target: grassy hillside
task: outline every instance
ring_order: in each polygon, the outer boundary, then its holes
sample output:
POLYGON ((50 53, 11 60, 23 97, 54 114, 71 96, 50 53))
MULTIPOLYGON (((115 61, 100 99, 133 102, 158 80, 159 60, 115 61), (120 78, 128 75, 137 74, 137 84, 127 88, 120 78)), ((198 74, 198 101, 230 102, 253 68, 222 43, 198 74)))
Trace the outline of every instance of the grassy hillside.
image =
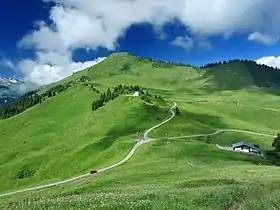
POLYGON ((84 209, 92 208, 105 209, 203 209, 268 209, 279 208, 279 196, 280 190, 278 181, 279 168, 276 166, 268 165, 262 159, 250 156, 222 151, 218 150, 215 146, 203 143, 193 139, 189 141, 183 140, 175 140, 170 144, 166 144, 166 140, 159 140, 148 145, 143 146, 131 160, 126 164, 91 179, 48 190, 19 196, 12 199, 2 200, 2 207, 9 205, 16 209, 22 206, 29 209, 52 208, 67 209, 71 208, 84 209))
POLYGON ((83 76, 89 77, 91 81, 89 82, 100 89, 119 85, 121 83, 127 85, 137 84, 142 87, 149 88, 160 88, 158 89, 167 88, 175 88, 183 85, 188 81, 200 77, 199 70, 193 67, 175 66, 169 67, 171 66, 165 67, 162 65, 154 65, 157 63, 150 60, 138 58, 127 53, 116 53, 109 56, 109 57, 99 64, 76 73, 56 83, 43 87, 41 91, 43 92, 56 85, 61 84, 66 84, 67 82, 74 81, 79 78, 83 76))
POLYGON ((100 64, 77 73, 59 82, 43 88, 39 95, 60 84, 66 84, 83 76, 89 79, 83 83, 74 83, 71 87, 18 115, 0 122, 1 147, 0 152, 0 192, 4 192, 54 181, 88 172, 91 168, 96 169, 115 163, 124 157, 144 131, 163 120, 167 115, 173 101, 177 102, 181 114, 151 133, 157 140, 141 147, 127 163, 92 178, 74 182, 56 188, 23 194, 7 198, 0 199, 0 208, 27 209, 53 208, 58 209, 194 209, 266 209, 280 208, 279 199, 280 187, 278 183, 279 159, 269 156, 265 159, 260 157, 222 151, 217 148, 215 144, 226 145, 241 141, 246 141, 260 146, 263 152, 272 150, 271 145, 273 138, 239 133, 222 133, 212 137, 206 143, 206 137, 187 139, 177 139, 167 143, 167 138, 212 132, 218 129, 241 129, 276 135, 279 130, 280 119, 279 87, 276 79, 279 74, 270 68, 246 62, 233 62, 209 66, 203 69, 186 66, 154 62, 148 59, 140 59, 125 53, 111 55, 100 64), (92 113, 91 103, 99 97, 99 93, 92 91, 91 85, 102 91, 120 84, 139 85, 144 91, 148 90, 152 99, 151 105, 140 98, 121 96, 107 103, 92 113), (162 95, 167 102, 155 99, 154 94, 162 95), (19 179, 22 174, 27 176, 19 179))
POLYGON ((1 192, 13 189, 16 189, 36 184, 43 183, 70 177, 81 173, 85 173, 93 167, 98 168, 114 163, 124 157, 135 141, 143 131, 167 116, 167 110, 163 109, 156 109, 149 105, 143 103, 142 99, 127 97, 120 97, 108 103, 104 106, 94 112, 91 111, 91 102, 98 95, 85 86, 75 85, 66 91, 57 95, 43 103, 21 114, 9 119, 0 121, 1 148, 0 159, 1 170, 0 171, 0 188, 1 192), (22 174, 27 177, 19 177, 22 174))
MULTIPOLYGON (((200 94, 214 94, 218 92, 228 91, 256 89, 275 94, 275 90, 279 90, 280 80, 280 71, 264 65, 259 65, 252 61, 230 61, 223 64, 217 64, 209 65, 201 69, 185 65, 178 65, 153 61, 149 59, 142 59, 127 53, 114 53, 99 64, 76 73, 71 76, 51 85, 61 84, 76 80, 82 76, 87 76, 95 86, 100 86, 105 88, 115 86, 121 83, 128 85, 137 84, 143 87, 162 92, 172 91, 172 94, 183 94, 185 93, 193 95, 200 94)), ((49 89, 48 85, 45 89, 49 89)))

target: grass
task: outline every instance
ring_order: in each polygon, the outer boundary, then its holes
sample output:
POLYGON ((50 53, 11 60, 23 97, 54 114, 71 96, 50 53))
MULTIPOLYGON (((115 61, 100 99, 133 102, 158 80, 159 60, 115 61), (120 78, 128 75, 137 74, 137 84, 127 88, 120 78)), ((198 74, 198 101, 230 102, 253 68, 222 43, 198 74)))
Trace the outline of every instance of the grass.
POLYGON ((116 162, 123 158, 133 146, 135 140, 146 130, 166 118, 171 101, 177 101, 181 114, 166 124, 158 128, 151 133, 157 140, 141 146, 134 156, 126 163, 94 177, 69 183, 55 188, 26 193, 0 199, 0 208, 9 209, 165 209, 280 209, 280 198, 279 171, 277 155, 265 158, 219 150, 214 144, 227 145, 243 140, 260 146, 262 151, 270 150, 273 138, 241 133, 221 133, 210 138, 210 142, 206 143, 206 137, 187 139, 176 139, 167 144, 167 138, 184 135, 207 133, 220 129, 242 129, 276 135, 279 130, 279 98, 277 94, 255 86, 248 70, 242 65, 225 65, 225 75, 221 66, 206 72, 200 72, 190 67, 178 67, 170 69, 160 68, 154 69, 148 61, 140 60, 127 54, 114 54, 100 64, 67 78, 59 83, 68 82, 82 75, 91 77, 91 83, 101 90, 120 84, 138 84, 153 95, 158 94, 169 100, 167 104, 153 101, 161 106, 157 109, 134 97, 119 97, 95 112, 91 112, 91 101, 98 96, 87 87, 80 85, 74 85, 70 89, 19 115, 7 120, 0 121, 0 136, 9 141, 1 141, 0 156, 0 192, 56 181, 86 172, 91 168, 98 169, 116 162), (233 101, 240 101, 238 107, 233 101), (15 178, 20 174, 24 179, 15 178), (124 68, 124 64, 129 64, 129 68, 124 68))
POLYGON ((68 91, 62 93, 42 104, 19 115, 7 120, 0 121, 0 131, 1 139, 9 140, 2 142, 0 161, 1 168, 0 173, 0 188, 1 192, 40 184, 62 179, 69 178, 77 174, 86 173, 92 168, 100 168, 116 162, 123 158, 133 145, 135 140, 150 126, 150 127, 166 117, 167 110, 163 109, 155 109, 151 106, 145 104, 138 98, 121 97, 110 102, 105 106, 98 110, 92 113, 91 108, 91 102, 96 95, 88 88, 84 86, 74 86, 68 91), (19 178, 17 173, 25 173, 29 174, 28 177, 19 178))
POLYGON ((233 207, 244 209, 252 208, 263 209, 279 208, 279 199, 277 195, 280 191, 277 182, 278 167, 271 165, 267 165, 263 159, 250 156, 222 151, 211 145, 207 145, 196 140, 188 141, 177 140, 167 145, 163 139, 150 144, 143 146, 131 160, 118 168, 112 170, 78 185, 78 183, 62 187, 46 190, 24 195, 19 195, 12 199, 8 199, 2 202, 0 206, 4 207, 8 205, 12 206, 16 209, 20 207, 35 209, 43 208, 76 209, 86 209, 90 208, 107 209, 183 209, 229 209, 233 207))

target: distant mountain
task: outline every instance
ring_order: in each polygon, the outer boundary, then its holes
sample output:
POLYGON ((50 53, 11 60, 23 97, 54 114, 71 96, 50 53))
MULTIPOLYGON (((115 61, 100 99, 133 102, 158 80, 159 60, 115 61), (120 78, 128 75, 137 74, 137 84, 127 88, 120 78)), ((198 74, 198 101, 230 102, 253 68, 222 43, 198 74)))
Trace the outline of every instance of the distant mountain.
POLYGON ((36 85, 28 83, 22 80, 15 78, 0 78, 0 105, 6 104, 10 104, 12 102, 17 98, 30 91, 36 89, 36 85))
POLYGON ((23 81, 20 80, 16 78, 0 78, 0 85, 7 85, 8 86, 14 84, 22 83, 23 81))

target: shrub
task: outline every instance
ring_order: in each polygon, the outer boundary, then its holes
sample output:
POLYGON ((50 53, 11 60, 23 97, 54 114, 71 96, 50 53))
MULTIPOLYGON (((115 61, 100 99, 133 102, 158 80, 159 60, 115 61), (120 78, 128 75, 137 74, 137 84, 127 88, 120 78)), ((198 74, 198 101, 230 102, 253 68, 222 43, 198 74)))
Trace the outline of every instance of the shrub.
POLYGON ((205 140, 205 143, 209 144, 213 141, 212 140, 211 136, 208 135, 205 140))
POLYGON ((32 169, 22 169, 22 170, 18 172, 16 176, 18 180, 19 179, 22 179, 30 177, 34 175, 35 173, 36 172, 32 169))

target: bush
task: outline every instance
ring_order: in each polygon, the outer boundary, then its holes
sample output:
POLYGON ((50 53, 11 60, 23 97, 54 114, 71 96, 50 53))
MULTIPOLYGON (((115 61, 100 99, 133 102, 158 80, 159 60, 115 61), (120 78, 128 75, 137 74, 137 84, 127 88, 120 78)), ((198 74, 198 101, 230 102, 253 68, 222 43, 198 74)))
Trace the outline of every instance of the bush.
POLYGON ((175 109, 175 113, 178 117, 180 115, 180 111, 178 107, 176 107, 175 109))
POLYGON ((276 138, 273 140, 272 147, 274 147, 277 152, 280 152, 280 134, 278 133, 276 138))
POLYGON ((212 140, 211 136, 208 135, 205 140, 205 143, 209 144, 213 141, 212 140))
POLYGON ((18 172, 16 176, 18 180, 19 179, 22 179, 30 177, 34 175, 35 173, 36 172, 32 169, 22 169, 22 170, 18 172))

